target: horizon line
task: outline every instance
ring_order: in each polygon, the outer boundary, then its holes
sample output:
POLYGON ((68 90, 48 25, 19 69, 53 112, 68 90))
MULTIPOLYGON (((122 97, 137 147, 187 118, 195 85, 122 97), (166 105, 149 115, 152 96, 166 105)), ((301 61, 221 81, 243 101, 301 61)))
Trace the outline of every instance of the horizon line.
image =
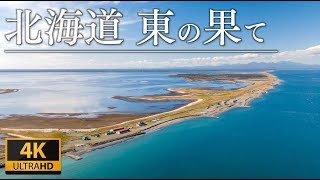
POLYGON ((278 53, 279 51, 280 50, 270 49, 248 49, 234 50, 230 49, 226 50, 186 50, 180 49, 172 50, 114 50, 94 49, 79 49, 67 50, 53 49, 49 50, 29 49, 6 49, 5 48, 4 53, 278 53))

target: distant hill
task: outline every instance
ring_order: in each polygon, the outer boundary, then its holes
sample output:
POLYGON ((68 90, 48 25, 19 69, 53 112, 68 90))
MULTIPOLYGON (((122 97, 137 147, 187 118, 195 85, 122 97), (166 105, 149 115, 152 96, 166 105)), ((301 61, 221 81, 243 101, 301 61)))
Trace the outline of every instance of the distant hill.
POLYGON ((262 62, 254 62, 246 64, 237 64, 213 66, 200 66, 192 68, 193 69, 205 69, 224 70, 308 70, 320 70, 320 65, 311 65, 293 62, 286 61, 282 61, 280 62, 275 62, 277 63, 272 62, 268 63, 262 62))

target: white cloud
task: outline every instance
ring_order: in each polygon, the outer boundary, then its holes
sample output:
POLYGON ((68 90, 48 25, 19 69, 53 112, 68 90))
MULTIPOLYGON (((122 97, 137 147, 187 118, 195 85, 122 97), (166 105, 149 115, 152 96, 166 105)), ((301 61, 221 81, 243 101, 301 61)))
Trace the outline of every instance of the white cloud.
MULTIPOLYGON (((8 23, 4 26, 0 27, 0 68, 73 68, 118 68, 161 67, 206 66, 214 66, 224 64, 243 64, 253 62, 268 62, 289 61, 305 63, 311 63, 320 64, 318 60, 320 52, 320 45, 315 46, 300 50, 285 51, 274 54, 243 54, 237 55, 231 54, 193 57, 197 54, 179 54, 174 56, 170 54, 161 59, 153 54, 140 54, 136 56, 124 54, 115 55, 101 54, 91 57, 81 54, 4 54, 3 49, 15 49, 20 47, 15 44, 15 38, 9 42, 4 38, 4 34, 14 31, 14 23, 8 23)), ((7 15, 3 18, 15 18, 15 8, 29 8, 33 10, 32 14, 37 13, 45 17, 50 17, 46 8, 59 9, 63 7, 71 11, 75 10, 74 8, 83 10, 84 15, 81 19, 81 23, 89 23, 95 21, 84 11, 94 7, 103 7, 102 4, 108 4, 108 7, 116 6, 121 2, 117 1, 93 2, 74 2, 70 1, 64 2, 38 2, 8 1, 2 1, 0 4, 1 15, 7 15)), ((142 17, 137 17, 136 10, 134 15, 130 16, 131 13, 127 12, 124 17, 120 20, 120 26, 131 25, 141 22, 142 17)), ((33 27, 32 36, 34 38, 38 29, 40 29, 44 31, 48 29, 48 24, 44 21, 38 23, 33 27)), ((47 45, 47 35, 43 34, 43 44, 31 47, 34 48, 56 48, 47 45)), ((87 27, 81 33, 87 37, 90 33, 87 27)), ((123 37, 126 41, 135 40, 136 37, 123 37)), ((79 40, 80 45, 84 44, 84 40, 79 40)), ((57 46, 64 47, 70 48, 67 46, 57 46)), ((136 4, 141 2, 132 2, 136 4)), ((86 48, 89 46, 83 46, 86 48)))
POLYGON ((29 2, 21 1, 1 1, 0 4, 0 8, 12 8, 18 6, 25 5, 29 2))
POLYGON ((120 1, 89 1, 89 4, 99 5, 108 4, 119 4, 122 2, 120 1))
POLYGON ((120 21, 120 25, 122 26, 123 25, 128 25, 135 24, 142 21, 141 19, 133 19, 129 20, 124 20, 120 21))
MULTIPOLYGON (((88 56, 81 54, 4 54, 0 55, 0 69, 11 68, 64 68, 155 68, 178 67, 214 66, 225 64, 246 64, 252 62, 269 62, 290 61, 303 63, 307 63, 309 59, 315 59, 316 64, 320 64, 317 59, 320 53, 320 44, 306 49, 300 50, 286 51, 271 55, 265 54, 252 54, 254 53, 236 55, 214 56, 209 56, 186 58, 173 58, 165 60, 157 60, 152 57, 154 56, 142 55, 136 56, 124 54, 124 55, 115 56, 115 58, 121 59, 121 57, 125 57, 128 59, 121 61, 114 59, 108 59, 112 57, 105 54, 96 54, 88 56)), ((185 56, 185 54, 181 54, 181 56, 185 56)))
MULTIPOLYGON (((304 63, 308 64, 308 60, 313 60, 312 62, 316 61, 319 56, 320 52, 320 44, 306 49, 280 52, 275 54, 270 55, 262 54, 251 54, 253 53, 239 55, 221 56, 199 57, 187 58, 183 58, 173 59, 173 61, 161 62, 156 62, 153 64, 158 65, 181 66, 204 66, 208 65, 215 66, 225 64, 244 64, 252 62, 273 62, 288 61, 304 63)), ((319 62, 315 64, 319 64, 319 62)), ((150 63, 147 64, 150 65, 150 63)))
POLYGON ((315 56, 320 54, 320 45, 317 45, 303 50, 287 51, 282 52, 272 55, 272 57, 273 59, 282 60, 288 59, 289 60, 308 58, 315 56))

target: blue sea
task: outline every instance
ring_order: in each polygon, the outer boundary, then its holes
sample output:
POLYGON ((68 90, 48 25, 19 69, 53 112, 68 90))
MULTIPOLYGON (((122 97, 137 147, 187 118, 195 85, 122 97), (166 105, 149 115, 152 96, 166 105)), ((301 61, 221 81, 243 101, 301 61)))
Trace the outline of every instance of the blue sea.
POLYGON ((83 160, 77 161, 67 158, 63 158, 62 175, 40 175, 36 176, 24 175, 14 176, 4 175, 4 168, 0 172, 0 177, 5 178, 320 178, 320 71, 275 71, 274 74, 284 81, 283 83, 251 103, 251 108, 240 108, 231 110, 221 115, 219 119, 211 118, 197 118, 172 125, 150 134, 110 147, 94 151, 85 155, 83 160))

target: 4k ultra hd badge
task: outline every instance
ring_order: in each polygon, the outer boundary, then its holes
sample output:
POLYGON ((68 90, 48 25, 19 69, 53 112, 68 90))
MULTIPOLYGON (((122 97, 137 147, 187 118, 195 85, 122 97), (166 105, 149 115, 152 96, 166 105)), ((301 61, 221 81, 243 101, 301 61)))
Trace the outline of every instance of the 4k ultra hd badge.
POLYGON ((39 139, 29 138, 6 138, 6 155, 5 168, 6 174, 61 174, 61 138, 43 138, 39 139))

